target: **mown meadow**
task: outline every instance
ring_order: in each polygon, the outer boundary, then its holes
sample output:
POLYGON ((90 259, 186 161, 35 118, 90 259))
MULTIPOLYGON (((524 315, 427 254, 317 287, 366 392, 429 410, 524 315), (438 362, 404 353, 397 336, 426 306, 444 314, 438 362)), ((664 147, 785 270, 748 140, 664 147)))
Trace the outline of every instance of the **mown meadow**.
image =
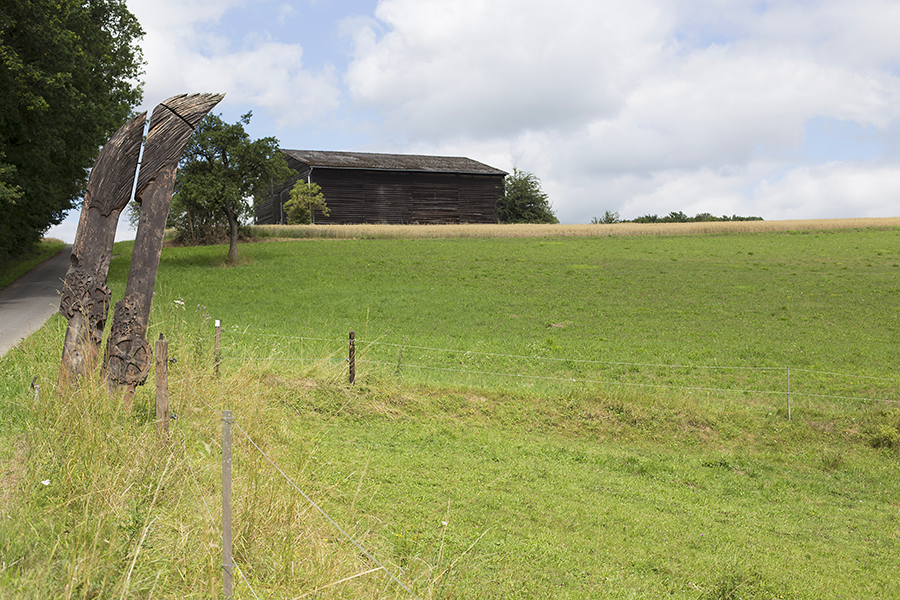
MULTIPOLYGON (((246 579, 237 578, 236 598, 413 598, 344 538, 269 464, 267 456, 420 598, 891 598, 900 596, 900 414, 897 371, 900 286, 900 227, 652 236, 412 239, 306 239, 241 245, 238 266, 225 266, 225 247, 166 248, 162 257, 150 335, 170 338, 172 405, 178 416, 167 444, 156 438, 150 384, 140 391, 131 415, 89 382, 62 398, 51 394, 63 331, 59 318, 0 361, 0 456, 4 464, 0 501, 0 591, 15 597, 214 597, 220 594, 220 409, 231 408, 240 427, 235 452, 235 556, 246 579), (223 321, 221 376, 213 375, 213 319, 223 321), (348 331, 357 338, 357 383, 347 383, 348 331)), ((115 300, 124 290, 131 244, 121 243, 109 272, 115 300)))

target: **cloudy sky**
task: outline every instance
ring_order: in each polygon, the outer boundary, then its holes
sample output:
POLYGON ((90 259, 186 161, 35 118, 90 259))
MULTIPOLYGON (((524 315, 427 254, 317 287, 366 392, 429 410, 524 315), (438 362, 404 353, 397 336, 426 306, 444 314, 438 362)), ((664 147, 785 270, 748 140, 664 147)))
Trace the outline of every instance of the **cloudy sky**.
MULTIPOLYGON (((563 223, 586 223, 610 209, 627 218, 678 211, 762 216, 765 220, 900 216, 900 2, 871 0, 804 0, 773 2, 732 0, 311 0, 127 0, 146 31, 142 45, 146 62, 144 110, 172 95, 188 92, 226 92, 226 98, 214 111, 231 123, 252 110, 251 137, 277 136, 283 148, 431 154, 465 156, 511 172, 514 167, 537 174, 563 223)), ((49 234, 73 240, 77 214, 49 234)))

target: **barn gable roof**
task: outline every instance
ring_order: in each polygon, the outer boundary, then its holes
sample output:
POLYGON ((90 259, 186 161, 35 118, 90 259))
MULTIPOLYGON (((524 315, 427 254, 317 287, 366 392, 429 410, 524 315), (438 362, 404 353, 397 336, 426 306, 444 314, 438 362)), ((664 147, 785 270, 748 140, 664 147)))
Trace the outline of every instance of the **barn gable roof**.
POLYGON ((283 150, 285 154, 301 162, 316 168, 398 171, 487 175, 499 175, 506 176, 506 172, 468 158, 439 156, 344 152, 296 150, 283 150))

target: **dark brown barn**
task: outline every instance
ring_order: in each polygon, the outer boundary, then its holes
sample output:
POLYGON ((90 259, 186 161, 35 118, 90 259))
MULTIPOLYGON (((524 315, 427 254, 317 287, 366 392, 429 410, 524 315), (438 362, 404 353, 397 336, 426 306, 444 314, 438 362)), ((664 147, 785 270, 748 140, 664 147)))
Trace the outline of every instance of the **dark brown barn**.
MULTIPOLYGON (((397 224, 497 223, 496 202, 502 195, 505 172, 468 158, 413 155, 287 150, 283 150, 290 167, 298 171, 300 180, 316 182, 321 188, 330 212, 328 217, 316 211, 314 222, 322 224, 390 223, 397 224)), ((279 224, 285 222, 283 206, 296 179, 256 205, 256 223, 261 224, 279 224)))

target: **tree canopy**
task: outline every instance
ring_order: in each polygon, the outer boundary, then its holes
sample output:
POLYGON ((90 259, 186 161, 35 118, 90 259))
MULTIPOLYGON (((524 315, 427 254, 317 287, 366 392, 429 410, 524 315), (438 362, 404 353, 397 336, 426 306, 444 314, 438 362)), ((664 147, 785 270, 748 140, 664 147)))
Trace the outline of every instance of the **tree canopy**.
POLYGON ((17 0, 4 3, 0 15, 0 260, 30 248, 50 226, 61 222, 67 211, 78 205, 97 151, 126 120, 143 95, 137 79, 142 73, 142 54, 137 44, 144 32, 124 0, 17 0))
POLYGON ((546 193, 542 191, 540 181, 534 174, 514 168, 512 174, 507 175, 504 181, 504 194, 498 202, 497 207, 498 216, 501 223, 558 223, 546 193))
POLYGON ((176 227, 181 240, 188 243, 215 243, 227 234, 230 245, 229 262, 237 261, 237 245, 241 223, 252 215, 251 199, 260 198, 274 186, 281 184, 297 174, 288 165, 278 146, 278 140, 272 136, 252 141, 244 129, 253 115, 248 112, 233 124, 227 124, 220 116, 212 114, 206 117, 196 129, 183 153, 177 174, 169 222, 176 227))

